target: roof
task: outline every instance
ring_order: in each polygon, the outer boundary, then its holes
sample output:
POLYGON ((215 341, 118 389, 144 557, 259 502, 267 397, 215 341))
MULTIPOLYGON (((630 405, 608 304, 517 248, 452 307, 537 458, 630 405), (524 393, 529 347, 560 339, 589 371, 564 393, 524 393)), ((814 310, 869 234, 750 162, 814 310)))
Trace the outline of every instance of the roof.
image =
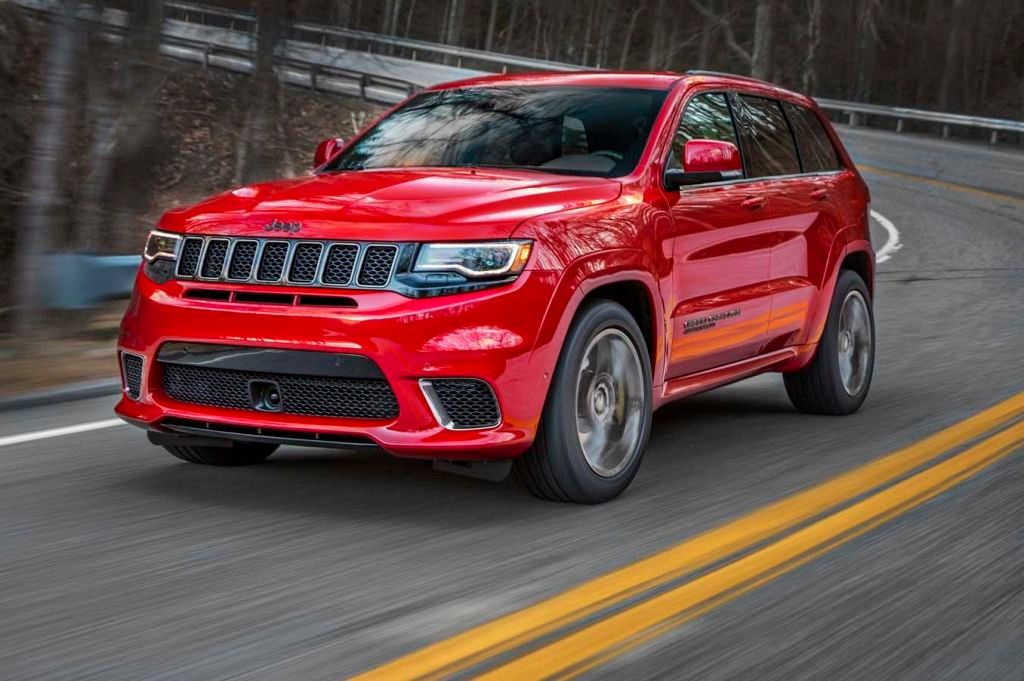
POLYGON ((738 87, 747 86, 755 90, 768 91, 773 95, 797 101, 810 102, 810 98, 772 83, 747 76, 711 71, 693 70, 682 73, 667 71, 650 72, 632 71, 590 71, 574 71, 536 72, 489 75, 435 85, 428 89, 435 90, 482 86, 527 85, 543 85, 609 87, 667 90, 682 80, 702 82, 720 83, 727 87, 738 87))
POLYGON ((666 90, 683 78, 683 74, 671 72, 624 72, 602 71, 547 71, 523 73, 490 75, 436 85, 431 88, 435 90, 474 86, 525 85, 570 85, 606 87, 628 87, 644 89, 661 89, 666 90))

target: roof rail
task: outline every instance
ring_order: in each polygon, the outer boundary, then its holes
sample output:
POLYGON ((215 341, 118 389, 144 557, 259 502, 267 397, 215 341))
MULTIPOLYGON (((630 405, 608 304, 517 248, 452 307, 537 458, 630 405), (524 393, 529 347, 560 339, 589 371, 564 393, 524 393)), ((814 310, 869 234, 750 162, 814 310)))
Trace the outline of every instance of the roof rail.
POLYGON ((774 87, 781 87, 776 84, 760 79, 751 76, 733 73, 711 70, 691 69, 684 72, 686 76, 709 76, 733 78, 765 84, 774 87))

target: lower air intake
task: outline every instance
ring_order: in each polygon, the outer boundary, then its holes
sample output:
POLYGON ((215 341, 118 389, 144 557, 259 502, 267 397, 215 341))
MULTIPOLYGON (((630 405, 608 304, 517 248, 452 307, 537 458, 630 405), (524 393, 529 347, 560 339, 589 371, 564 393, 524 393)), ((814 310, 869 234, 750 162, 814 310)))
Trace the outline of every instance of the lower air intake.
POLYGON ((122 352, 121 358, 125 393, 133 400, 139 400, 141 393, 141 387, 143 372, 144 360, 141 356, 129 353, 122 352))
POLYGON ((381 420, 395 418, 398 414, 398 406, 394 393, 386 380, 310 376, 264 372, 253 372, 179 364, 161 363, 163 391, 171 398, 181 402, 226 408, 257 411, 259 407, 253 393, 252 384, 275 384, 280 392, 280 412, 298 415, 381 420))
POLYGON ((479 379, 434 379, 421 381, 421 386, 439 421, 445 428, 458 430, 479 429, 494 427, 500 423, 501 418, 496 398, 489 384, 479 379))

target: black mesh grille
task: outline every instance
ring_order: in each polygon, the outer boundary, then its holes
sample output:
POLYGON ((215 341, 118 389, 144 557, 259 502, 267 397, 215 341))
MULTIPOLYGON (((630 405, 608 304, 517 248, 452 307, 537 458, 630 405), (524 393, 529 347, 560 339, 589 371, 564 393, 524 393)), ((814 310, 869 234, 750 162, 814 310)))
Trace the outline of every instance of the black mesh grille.
POLYGON ((229 242, 226 240, 217 239, 208 241, 206 253, 201 268, 201 276, 208 278, 219 278, 222 274, 229 242))
POLYGON ((184 243, 181 252, 178 270, 178 274, 182 276, 193 277, 198 270, 199 260, 203 245, 203 239, 199 238, 187 238, 184 243))
POLYGON ((362 419, 394 419, 398 414, 398 405, 390 385, 384 380, 335 378, 217 369, 205 367, 163 363, 162 367, 164 392, 173 399, 183 402, 228 408, 254 410, 249 385, 251 380, 274 381, 280 389, 282 397, 282 411, 289 414, 362 419))
POLYGON ((444 379, 442 380, 432 380, 431 384, 441 406, 448 416, 454 428, 481 428, 495 426, 501 420, 495 396, 487 383, 476 379, 444 379))
POLYGON ((299 283, 310 283, 314 281, 318 267, 320 255, 323 248, 322 244, 316 243, 300 243, 296 247, 289 270, 289 281, 299 283))
POLYGON ((264 250, 261 258, 257 275, 257 279, 264 281, 278 281, 282 275, 289 246, 287 242, 270 242, 265 244, 264 250))
POLYGON ((141 356, 127 353, 122 353, 122 364, 125 386, 125 390, 129 397, 136 400, 140 398, 144 362, 141 356))
POLYGON ((330 247, 321 281, 327 284, 342 285, 349 283, 359 248, 354 244, 335 244, 330 247))
POLYGON ((258 247, 258 242, 254 241, 237 241, 232 254, 228 272, 228 278, 238 280, 247 280, 251 275, 253 265, 258 247))
POLYGON ((377 287, 384 286, 388 283, 391 271, 397 252, 397 247, 389 245, 372 245, 367 247, 358 276, 358 283, 363 286, 373 286, 377 287))

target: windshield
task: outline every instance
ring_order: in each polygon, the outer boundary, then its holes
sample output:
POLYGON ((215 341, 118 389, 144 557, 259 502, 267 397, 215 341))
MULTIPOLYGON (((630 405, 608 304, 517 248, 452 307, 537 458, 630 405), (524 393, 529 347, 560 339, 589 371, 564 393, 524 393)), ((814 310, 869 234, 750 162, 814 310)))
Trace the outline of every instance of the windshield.
POLYGON ((556 173, 615 177, 625 175, 635 167, 664 98, 666 91, 619 88, 549 87, 482 87, 422 93, 388 116, 326 167, 328 171, 410 167, 500 167, 538 170, 556 173))

